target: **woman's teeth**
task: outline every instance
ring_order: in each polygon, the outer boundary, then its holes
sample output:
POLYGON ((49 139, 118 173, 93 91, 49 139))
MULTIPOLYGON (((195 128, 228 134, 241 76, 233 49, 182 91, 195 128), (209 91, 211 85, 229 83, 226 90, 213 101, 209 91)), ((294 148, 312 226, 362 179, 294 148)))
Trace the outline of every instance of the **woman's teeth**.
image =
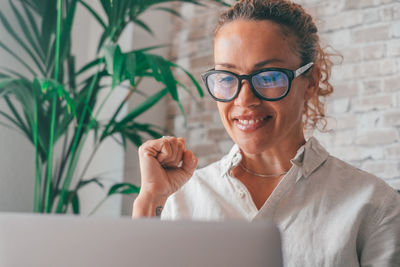
POLYGON ((250 120, 243 120, 239 119, 238 121, 240 121, 238 122, 244 125, 249 125, 256 124, 265 119, 261 118, 260 119, 250 120))

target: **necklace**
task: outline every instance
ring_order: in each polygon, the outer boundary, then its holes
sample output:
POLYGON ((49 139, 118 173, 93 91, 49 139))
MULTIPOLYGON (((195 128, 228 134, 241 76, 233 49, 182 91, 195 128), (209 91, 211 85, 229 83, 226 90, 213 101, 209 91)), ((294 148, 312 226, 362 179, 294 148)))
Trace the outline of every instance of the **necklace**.
POLYGON ((288 173, 286 172, 285 172, 278 174, 268 174, 270 175, 256 173, 246 168, 242 162, 240 162, 240 165, 243 170, 253 175, 266 178, 275 177, 276 177, 283 175, 288 173))

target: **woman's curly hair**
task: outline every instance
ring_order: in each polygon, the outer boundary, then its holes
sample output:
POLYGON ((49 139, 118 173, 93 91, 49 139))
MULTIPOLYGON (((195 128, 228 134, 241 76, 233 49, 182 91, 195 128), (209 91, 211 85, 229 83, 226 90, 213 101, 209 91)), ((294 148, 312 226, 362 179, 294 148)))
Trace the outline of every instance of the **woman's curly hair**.
POLYGON ((317 28, 312 16, 307 13, 300 5, 287 0, 240 0, 229 9, 220 15, 218 24, 215 31, 215 35, 223 25, 236 20, 268 20, 276 23, 282 26, 282 30, 297 37, 297 45, 296 50, 300 57, 302 66, 310 62, 314 62, 313 71, 320 71, 320 77, 318 89, 314 95, 305 102, 304 111, 304 129, 314 129, 317 127, 322 130, 326 129, 327 122, 325 116, 325 97, 329 95, 333 92, 333 87, 329 81, 331 73, 332 62, 330 59, 331 54, 324 51, 321 47, 317 28))

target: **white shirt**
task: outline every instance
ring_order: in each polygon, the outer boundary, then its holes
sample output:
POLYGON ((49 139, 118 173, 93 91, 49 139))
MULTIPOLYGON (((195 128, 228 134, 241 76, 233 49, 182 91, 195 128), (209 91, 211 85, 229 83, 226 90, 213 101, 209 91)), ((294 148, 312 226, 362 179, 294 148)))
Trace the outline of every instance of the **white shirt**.
POLYGON ((249 221, 267 218, 272 219, 281 231, 283 255, 285 266, 347 266, 374 266, 378 267, 393 266, 400 266, 400 196, 382 180, 370 174, 360 170, 330 155, 313 137, 298 150, 296 157, 292 161, 292 167, 282 179, 260 210, 257 209, 247 188, 237 179, 231 176, 230 171, 241 161, 241 154, 237 145, 234 145, 230 152, 219 161, 196 171, 191 179, 178 191, 168 198, 162 214, 162 219, 176 220, 181 219, 208 220, 245 219, 249 221))

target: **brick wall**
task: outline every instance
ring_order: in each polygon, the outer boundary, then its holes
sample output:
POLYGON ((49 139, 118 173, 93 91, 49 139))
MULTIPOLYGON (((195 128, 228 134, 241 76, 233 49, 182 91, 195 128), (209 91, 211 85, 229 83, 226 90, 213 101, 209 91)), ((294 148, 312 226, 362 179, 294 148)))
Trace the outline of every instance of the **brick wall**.
MULTIPOLYGON (((321 133, 317 131, 313 133, 332 154, 362 169, 370 172, 384 179, 394 187, 400 188, 400 0, 299 0, 298 3, 303 5, 317 20, 323 45, 330 45, 344 56, 342 63, 334 66, 332 76, 332 82, 335 88, 334 94, 328 99, 326 108, 331 132, 321 133)), ((174 134, 185 138, 189 146, 199 158, 199 168, 218 159, 228 151, 233 143, 225 131, 220 121, 215 102, 206 94, 203 99, 181 92, 188 123, 185 128, 183 117, 173 102, 169 101, 167 126, 174 134)), ((217 20, 217 14, 221 9, 216 7, 206 8, 186 5, 174 5, 184 16, 185 20, 173 19, 174 28, 171 32, 171 41, 170 58, 187 68, 200 80, 200 74, 213 66, 212 45, 212 33, 217 20)), ((195 95, 195 89, 191 87, 191 92, 195 95)), ((186 78, 186 84, 190 83, 186 78)))

